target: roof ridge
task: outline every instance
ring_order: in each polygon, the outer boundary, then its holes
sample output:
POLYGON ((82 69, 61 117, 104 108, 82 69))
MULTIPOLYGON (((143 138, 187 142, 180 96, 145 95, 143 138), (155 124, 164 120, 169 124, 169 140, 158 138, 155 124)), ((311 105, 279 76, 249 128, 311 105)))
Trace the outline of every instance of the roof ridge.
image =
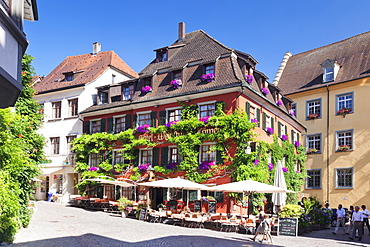
POLYGON ((234 49, 230 48, 217 40, 201 29, 197 30, 204 34, 209 38, 218 44, 226 49, 231 50, 229 51, 234 51, 234 49))
POLYGON ((370 33, 370 31, 366 31, 368 32, 361 33, 356 35, 339 41, 326 45, 312 49, 304 52, 298 53, 292 56, 294 56, 299 55, 310 52, 317 50, 333 45, 344 42, 356 37, 370 33))

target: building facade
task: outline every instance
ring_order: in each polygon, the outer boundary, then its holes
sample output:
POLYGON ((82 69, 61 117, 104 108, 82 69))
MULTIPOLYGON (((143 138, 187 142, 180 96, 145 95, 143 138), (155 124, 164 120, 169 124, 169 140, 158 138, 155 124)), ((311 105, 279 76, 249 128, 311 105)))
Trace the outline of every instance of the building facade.
POLYGON ((42 169, 41 186, 37 187, 36 199, 42 200, 46 198, 47 193, 51 190, 60 194, 63 202, 68 202, 70 194, 77 194, 77 190, 74 186, 78 183, 78 174, 74 171, 73 166, 75 163, 74 155, 71 149, 71 142, 82 134, 83 123, 79 113, 95 103, 97 91, 96 87, 115 83, 131 79, 138 75, 113 51, 100 51, 101 47, 100 43, 93 43, 93 53, 67 57, 48 75, 40 81, 37 82, 34 87, 37 92, 35 98, 39 103, 43 105, 44 121, 43 128, 39 131, 46 139, 47 143, 45 152, 47 159, 42 169))
POLYGON ((21 77, 22 65, 22 58, 28 45, 28 42, 23 31, 23 21, 26 20, 33 21, 38 20, 38 14, 36 0, 27 1, 21 0, 15 0, 11 1, 7 0, 0 0, 0 55, 1 53, 0 62, 0 82, 1 86, 0 91, 0 108, 5 108, 14 105, 22 89, 21 77))
POLYGON ((322 202, 328 201, 334 207, 340 203, 345 207, 370 203, 369 195, 370 191, 369 180, 370 166, 369 162, 370 158, 369 154, 370 144, 368 137, 370 133, 366 120, 369 114, 367 108, 369 100, 367 96, 370 89, 370 67, 369 63, 370 43, 370 31, 332 44, 295 55, 286 54, 274 83, 282 89, 285 95, 295 101, 293 107, 296 112, 297 119, 305 125, 308 131, 304 138, 308 156, 307 167, 307 177, 302 196, 315 196, 322 202))
MULTIPOLYGON (((156 58, 139 73, 139 77, 114 85, 99 87, 97 104, 80 113, 84 120, 84 133, 89 134, 104 132, 119 135, 130 129, 134 130, 135 140, 145 139, 155 144, 153 146, 143 145, 135 147, 133 160, 126 160, 120 155, 125 143, 118 144, 111 149, 113 170, 117 168, 116 164, 125 163, 124 170, 114 174, 117 178, 134 179, 138 182, 178 176, 191 177, 192 180, 197 180, 193 175, 207 173, 212 165, 227 166, 232 163, 222 158, 217 147, 218 141, 205 140, 197 145, 195 152, 195 163, 199 162, 199 167, 185 168, 191 157, 181 157, 185 153, 180 146, 169 142, 170 135, 163 133, 151 133, 149 128, 170 128, 183 120, 185 110, 191 109, 198 119, 205 123, 217 114, 218 105, 223 104, 223 112, 229 115, 238 109, 245 111, 251 121, 256 123, 253 132, 258 140, 272 143, 274 128, 276 137, 289 136, 289 142, 299 141, 300 135, 304 128, 291 114, 290 108, 292 101, 281 94, 279 88, 269 83, 266 76, 256 69, 257 61, 250 55, 227 47, 200 30, 185 34, 185 24, 180 22, 178 39, 171 45, 155 50, 156 58), (183 167, 176 171, 176 166, 183 167), (168 172, 163 174, 163 169, 168 172)), ((139 194, 143 200, 149 197, 153 207, 175 196, 183 199, 188 196, 180 191, 172 190, 152 189, 150 195, 143 193, 140 187, 139 194)), ((85 159, 86 166, 81 166, 77 169, 88 177, 90 176, 82 170, 88 167, 92 177, 100 174, 91 172, 102 168, 103 153, 90 153, 89 160, 85 159)), ((226 167, 206 179, 205 184, 223 184, 231 181, 230 173, 226 167)), ((230 198, 226 198, 216 205, 219 211, 230 211, 230 198)), ((205 126, 192 131, 201 134, 207 133, 214 134, 220 129, 205 126)), ((101 191, 100 196, 113 197, 111 186, 107 185, 101 191)), ((230 156, 234 156, 237 150, 231 140, 227 152, 230 156)), ((200 197, 190 190, 190 201, 200 197)), ((256 151, 251 143, 245 143, 246 148, 256 151)), ((183 130, 178 136, 187 135, 183 130)), ((133 200, 131 192, 125 192, 133 200)), ((172 137, 177 136, 174 131, 172 137)))

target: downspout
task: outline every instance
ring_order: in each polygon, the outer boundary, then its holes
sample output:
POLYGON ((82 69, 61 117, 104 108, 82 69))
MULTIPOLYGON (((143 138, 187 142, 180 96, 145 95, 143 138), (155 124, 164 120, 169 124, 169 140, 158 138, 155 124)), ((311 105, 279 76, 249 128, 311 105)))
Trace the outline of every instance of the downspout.
POLYGON ((330 114, 329 116, 330 111, 329 109, 330 103, 329 105, 330 100, 329 95, 330 97, 330 93, 328 85, 326 85, 327 95, 327 132, 326 134, 327 146, 326 150, 327 156, 326 160, 327 164, 327 201, 330 202, 330 192, 329 194, 330 188, 330 153, 329 136, 329 126, 330 114))

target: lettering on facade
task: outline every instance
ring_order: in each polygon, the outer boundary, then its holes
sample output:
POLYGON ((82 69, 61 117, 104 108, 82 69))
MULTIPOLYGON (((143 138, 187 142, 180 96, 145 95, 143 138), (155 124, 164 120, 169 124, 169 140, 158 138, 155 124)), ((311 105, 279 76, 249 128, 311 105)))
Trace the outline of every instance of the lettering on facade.
MULTIPOLYGON (((148 134, 146 133, 139 136, 139 139, 144 139, 152 142, 165 141, 173 135, 174 136, 179 136, 183 135, 183 133, 178 131, 174 131, 172 134, 172 135, 168 133, 150 134, 148 134)), ((198 133, 205 134, 213 134, 218 132, 220 130, 217 128, 200 128, 198 131, 198 133)))

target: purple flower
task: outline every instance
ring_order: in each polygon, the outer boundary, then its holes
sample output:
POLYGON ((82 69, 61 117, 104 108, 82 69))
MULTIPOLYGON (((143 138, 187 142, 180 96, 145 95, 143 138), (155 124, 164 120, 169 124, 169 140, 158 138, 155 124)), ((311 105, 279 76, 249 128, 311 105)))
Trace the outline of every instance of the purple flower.
POLYGON ((283 104, 281 100, 277 100, 276 103, 278 106, 282 106, 283 104))
POLYGON ((179 121, 172 121, 167 123, 166 122, 165 127, 169 128, 173 125, 177 124, 179 121))
POLYGON ((215 161, 204 161, 199 165, 199 169, 202 170, 208 170, 213 166, 215 165, 215 161))
POLYGON ((143 88, 142 86, 141 92, 143 93, 147 93, 152 91, 152 87, 148 86, 144 86, 143 88))
POLYGON ((89 166, 88 171, 97 171, 100 169, 97 167, 90 167, 89 166))
POLYGON ((258 165, 259 164, 259 160, 257 159, 256 158, 253 162, 254 165, 258 165))
POLYGON ((289 138, 285 135, 282 135, 281 138, 283 141, 287 141, 288 139, 289 138))
POLYGON ((263 94, 265 95, 269 94, 269 90, 263 87, 260 89, 263 94))
POLYGON ((259 124, 258 123, 260 122, 256 119, 253 119, 249 120, 253 123, 259 124))
POLYGON ((204 122, 202 123, 207 124, 209 120, 211 117, 212 116, 207 116, 205 117, 199 118, 199 121, 204 122))
POLYGON ((245 77, 245 78, 248 83, 252 83, 253 81, 253 76, 251 75, 246 74, 245 77))
POLYGON ((292 108, 291 110, 290 108, 289 113, 291 116, 295 116, 295 112, 292 108))
POLYGON ((150 165, 150 163, 146 163, 148 164, 142 164, 138 166, 138 169, 142 172, 147 170, 150 165))
POLYGON ((286 167, 282 167, 283 172, 286 172, 284 173, 288 172, 288 168, 286 167))
POLYGON ((298 169, 296 172, 297 173, 301 173, 298 169))
POLYGON ((272 135, 274 133, 274 129, 270 127, 268 127, 266 128, 266 132, 268 135, 272 135))
POLYGON ((271 163, 269 163, 268 166, 269 171, 272 171, 274 169, 274 165, 271 163))
POLYGON ((172 170, 176 169, 176 168, 178 164, 179 163, 174 162, 172 163, 170 163, 166 165, 166 169, 168 169, 172 170))
POLYGON ((205 74, 200 77, 201 80, 204 81, 210 82, 214 80, 215 76, 215 74, 213 73, 207 73, 209 74, 205 74))
POLYGON ((182 80, 180 79, 175 79, 171 81, 170 84, 171 84, 173 88, 180 88, 182 85, 182 80))
POLYGON ((294 141, 294 146, 298 148, 299 146, 300 148, 300 142, 298 141, 294 141))
POLYGON ((138 127, 137 126, 136 130, 141 133, 145 133, 145 132, 149 131, 150 125, 146 124, 143 125, 138 127))

